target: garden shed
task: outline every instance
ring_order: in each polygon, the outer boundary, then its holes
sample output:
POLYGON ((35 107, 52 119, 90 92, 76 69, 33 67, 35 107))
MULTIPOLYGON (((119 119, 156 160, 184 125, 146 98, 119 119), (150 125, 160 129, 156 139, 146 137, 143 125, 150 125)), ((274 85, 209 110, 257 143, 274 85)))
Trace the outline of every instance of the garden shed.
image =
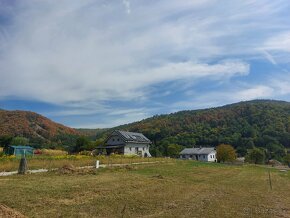
POLYGON ((15 145, 11 145, 9 146, 3 150, 6 155, 10 155, 21 156, 25 155, 26 156, 32 156, 34 153, 34 148, 29 146, 15 145))

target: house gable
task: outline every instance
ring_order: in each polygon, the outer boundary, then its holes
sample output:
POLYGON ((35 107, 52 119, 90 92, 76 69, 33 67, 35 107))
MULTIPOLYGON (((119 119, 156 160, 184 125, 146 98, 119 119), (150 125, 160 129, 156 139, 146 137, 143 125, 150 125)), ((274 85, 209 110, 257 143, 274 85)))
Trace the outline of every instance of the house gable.
POLYGON ((128 132, 116 130, 109 135, 105 141, 105 147, 106 149, 113 148, 119 149, 119 152, 122 152, 123 154, 132 155, 139 155, 145 157, 150 157, 149 149, 151 142, 148 138, 145 137, 142 133, 128 132))

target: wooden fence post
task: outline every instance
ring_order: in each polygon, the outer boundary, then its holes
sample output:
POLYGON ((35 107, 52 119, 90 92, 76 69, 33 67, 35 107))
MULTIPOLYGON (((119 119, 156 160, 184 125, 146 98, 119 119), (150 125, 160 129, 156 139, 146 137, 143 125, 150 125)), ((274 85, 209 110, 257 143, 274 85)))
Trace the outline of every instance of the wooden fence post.
POLYGON ((270 169, 268 169, 268 173, 269 181, 270 188, 272 191, 272 184, 270 172, 270 169))

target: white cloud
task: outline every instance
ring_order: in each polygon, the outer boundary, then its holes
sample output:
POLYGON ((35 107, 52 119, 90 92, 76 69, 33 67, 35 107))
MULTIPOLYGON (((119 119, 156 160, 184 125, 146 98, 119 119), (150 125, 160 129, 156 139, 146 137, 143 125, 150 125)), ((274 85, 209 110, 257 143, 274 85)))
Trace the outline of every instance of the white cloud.
MULTIPOLYGON (((274 64, 278 62, 277 51, 289 52, 289 21, 278 14, 290 8, 289 0, 266 0, 262 2, 250 0, 238 1, 226 0, 221 5, 219 1, 212 0, 190 1, 161 0, 152 2, 123 0, 117 1, 97 1, 91 0, 73 1, 69 0, 53 1, 23 0, 8 9, 1 9, 0 13, 5 13, 12 17, 9 25, 0 24, 0 99, 13 97, 66 105, 69 109, 58 113, 63 115, 90 114, 97 112, 112 113, 104 102, 113 100, 130 101, 138 101, 150 98, 152 91, 151 87, 165 82, 182 81, 185 85, 188 81, 198 84, 199 80, 222 81, 238 76, 247 76, 250 72, 250 66, 242 57, 263 56, 274 64), (261 56, 261 48, 264 52, 261 56)), ((261 86, 240 93, 249 98, 271 94, 271 90, 261 86)), ((171 93, 175 90, 165 90, 164 93, 171 93)))
MULTIPOLYGON (((0 97, 14 96, 59 104, 70 104, 74 102, 97 102, 116 99, 127 100, 146 97, 146 88, 150 85, 166 81, 173 81, 181 79, 190 79, 194 80, 205 77, 219 79, 236 75, 248 75, 248 64, 238 61, 227 61, 215 64, 209 64, 198 61, 198 56, 203 57, 207 55, 216 54, 217 50, 205 32, 210 22, 206 20, 193 22, 194 26, 190 25, 188 20, 176 23, 160 22, 163 17, 170 15, 161 13, 175 9, 176 4, 171 2, 168 6, 162 5, 160 15, 152 12, 159 24, 158 26, 138 15, 131 20, 118 13, 118 5, 106 3, 103 7, 89 0, 80 3, 68 1, 57 3, 49 1, 22 2, 22 6, 14 18, 13 28, 9 29, 11 36, 7 42, 8 48, 2 51, 3 55, 0 61, 0 65, 5 75, 1 75, 0 97), (179 52, 191 47, 201 54, 194 55, 192 61, 182 62, 171 62, 168 58, 169 53, 179 52), (104 23, 100 22, 105 19, 109 19, 104 23), (186 36, 189 32, 193 37, 186 36), (115 12, 115 16, 108 13, 115 12), (132 29, 141 28, 133 32, 132 29), (166 52, 163 56, 160 52, 166 52)), ((184 3, 180 6, 200 7, 203 3, 195 4, 184 3)), ((151 8, 147 8, 143 5, 146 12, 150 13, 151 8)), ((141 8, 137 8, 139 13, 141 8)))
POLYGON ((106 115, 106 118, 102 121, 98 120, 97 122, 89 121, 91 122, 83 122, 73 125, 75 124, 69 125, 76 128, 109 128, 134 122, 134 121, 138 121, 146 118, 150 116, 152 114, 150 114, 145 111, 142 112, 137 110, 138 111, 130 111, 130 113, 118 114, 114 115, 106 115))
POLYGON ((265 42, 264 48, 269 50, 290 52, 290 31, 286 31, 288 32, 284 32, 277 34, 277 35, 270 38, 265 42))
POLYGON ((192 93, 189 101, 180 101, 173 104, 173 111, 178 111, 184 109, 196 109, 214 107, 223 105, 233 103, 240 101, 244 101, 258 99, 263 99, 272 98, 274 95, 274 88, 263 85, 241 85, 237 87, 232 87, 226 90, 221 90, 213 92, 197 93, 192 93))
POLYGON ((268 98, 272 96, 273 96, 274 90, 273 88, 267 86, 261 85, 256 85, 258 86, 251 87, 247 89, 242 90, 237 92, 232 95, 233 96, 232 99, 239 101, 243 100, 243 101, 256 99, 261 98, 268 98))
POLYGON ((122 2, 126 8, 127 15, 128 14, 130 14, 131 13, 130 2, 129 0, 122 0, 122 2))
POLYGON ((274 65, 277 65, 277 63, 273 56, 268 52, 266 50, 262 50, 262 54, 264 54, 265 58, 271 63, 274 65))

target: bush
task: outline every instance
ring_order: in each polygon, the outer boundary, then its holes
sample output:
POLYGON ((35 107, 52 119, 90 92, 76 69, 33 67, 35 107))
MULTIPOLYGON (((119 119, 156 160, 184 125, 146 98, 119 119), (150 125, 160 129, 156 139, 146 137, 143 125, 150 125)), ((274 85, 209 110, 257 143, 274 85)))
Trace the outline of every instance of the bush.
POLYGON ((248 150, 248 153, 245 159, 246 162, 257 164, 264 164, 266 155, 265 156, 265 152, 261 149, 257 148, 253 148, 253 149, 248 150))
POLYGON ((179 154, 183 148, 183 146, 176 144, 170 144, 167 148, 167 155, 174 158, 179 156, 179 154))
POLYGON ((236 154, 235 149, 230 145, 226 144, 222 144, 217 147, 217 161, 220 162, 233 162, 236 158, 237 157, 236 154))

